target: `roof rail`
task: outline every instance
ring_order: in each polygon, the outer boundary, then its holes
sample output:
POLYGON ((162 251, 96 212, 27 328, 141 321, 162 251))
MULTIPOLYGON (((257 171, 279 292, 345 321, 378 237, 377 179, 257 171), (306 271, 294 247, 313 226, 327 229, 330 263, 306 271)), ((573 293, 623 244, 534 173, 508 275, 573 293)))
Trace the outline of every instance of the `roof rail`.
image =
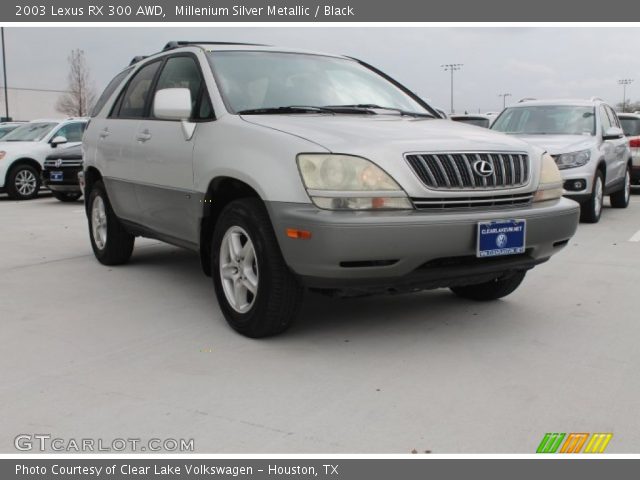
POLYGON ((162 51, 170 50, 184 46, 193 45, 203 44, 210 45, 235 45, 258 46, 268 46, 263 44, 247 43, 234 42, 212 41, 169 41, 164 47, 162 51))
POLYGON ((538 99, 531 97, 524 97, 518 101, 518 103, 522 103, 528 101, 533 101, 538 99))
POLYGON ((140 55, 142 56, 137 56, 133 57, 133 58, 130 63, 129 66, 133 65, 147 58, 147 56, 144 56, 140 55))

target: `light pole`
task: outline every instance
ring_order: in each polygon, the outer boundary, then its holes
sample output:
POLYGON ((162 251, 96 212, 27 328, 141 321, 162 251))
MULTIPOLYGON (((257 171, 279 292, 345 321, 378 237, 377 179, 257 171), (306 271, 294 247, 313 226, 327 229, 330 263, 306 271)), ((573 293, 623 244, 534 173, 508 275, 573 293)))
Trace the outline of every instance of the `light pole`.
POLYGON ((510 93, 502 93, 497 95, 500 97, 502 97, 503 101, 503 110, 505 109, 506 105, 506 99, 507 97, 511 97, 513 95, 510 93))
POLYGON ((7 120, 9 120, 9 116, 8 93, 7 79, 6 64, 5 43, 4 32, 4 27, 0 27, 0 31, 2 43, 3 70, 4 82, 5 109, 5 116, 7 120))
POLYGON ((618 80, 618 84, 622 85, 623 87, 623 95, 622 112, 624 113, 626 110, 626 86, 631 84, 634 80, 635 79, 620 79, 622 80, 618 80))
POLYGON ((451 79, 451 90, 450 111, 453 115, 454 112, 454 101, 453 84, 454 72, 460 70, 463 64, 444 64, 440 66, 446 71, 450 71, 451 79))

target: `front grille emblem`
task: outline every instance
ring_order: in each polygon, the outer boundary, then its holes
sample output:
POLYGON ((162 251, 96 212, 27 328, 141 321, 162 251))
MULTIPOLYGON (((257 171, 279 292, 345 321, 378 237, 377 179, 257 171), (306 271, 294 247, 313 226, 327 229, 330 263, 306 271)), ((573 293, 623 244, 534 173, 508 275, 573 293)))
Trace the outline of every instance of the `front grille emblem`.
POLYGON ((476 173, 482 177, 486 177, 490 176, 494 173, 494 169, 493 165, 489 162, 485 160, 478 160, 473 163, 473 167, 476 173))
POLYGON ((55 167, 59 168, 60 167, 61 167, 63 162, 62 159, 57 159, 55 162, 55 167))

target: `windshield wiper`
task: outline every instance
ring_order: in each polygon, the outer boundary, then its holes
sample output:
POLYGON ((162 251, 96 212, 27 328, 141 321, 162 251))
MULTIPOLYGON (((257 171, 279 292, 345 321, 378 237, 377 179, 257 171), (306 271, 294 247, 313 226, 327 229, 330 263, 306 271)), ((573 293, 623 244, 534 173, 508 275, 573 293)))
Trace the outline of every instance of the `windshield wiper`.
POLYGON ((335 113, 332 109, 314 106, 303 106, 294 105, 290 106, 271 107, 248 109, 236 112, 241 115, 246 114, 252 115, 255 114, 276 114, 299 113, 316 113, 320 112, 327 113, 335 113))
POLYGON ((384 110, 396 112, 402 116, 425 117, 431 118, 435 118, 432 114, 424 112, 413 112, 404 110, 399 108, 391 107, 385 107, 375 104, 356 104, 352 105, 337 105, 325 106, 325 108, 337 109, 352 109, 365 110, 372 113, 376 113, 375 110, 384 110))

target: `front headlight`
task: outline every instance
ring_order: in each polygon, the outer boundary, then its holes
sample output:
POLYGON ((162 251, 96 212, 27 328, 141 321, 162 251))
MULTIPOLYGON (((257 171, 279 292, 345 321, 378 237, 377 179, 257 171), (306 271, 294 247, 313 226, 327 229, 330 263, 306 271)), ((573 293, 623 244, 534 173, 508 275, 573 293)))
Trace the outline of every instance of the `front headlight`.
POLYGON ((562 183, 562 178, 558 168, 553 158, 549 154, 545 153, 542 157, 542 162, 539 186, 533 201, 537 202, 557 199, 561 197, 563 192, 562 183))
POLYGON ((556 164, 560 170, 579 167, 584 165, 589 162, 591 155, 591 150, 583 150, 581 151, 573 152, 569 153, 561 154, 556 158, 556 164))
POLYGON ((346 155, 322 154, 300 154, 297 158, 299 170, 304 184, 313 203, 320 208, 334 210, 407 209, 413 208, 404 191, 386 172, 370 161, 360 157, 346 155))

